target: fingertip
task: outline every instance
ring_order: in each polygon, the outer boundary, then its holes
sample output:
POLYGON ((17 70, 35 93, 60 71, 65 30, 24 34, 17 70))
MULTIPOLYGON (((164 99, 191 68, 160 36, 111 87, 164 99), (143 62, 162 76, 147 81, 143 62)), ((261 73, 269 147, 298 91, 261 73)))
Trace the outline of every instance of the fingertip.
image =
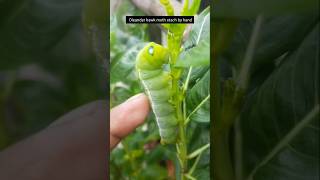
POLYGON ((138 125, 137 126, 143 123, 147 116, 150 110, 150 107, 148 97, 143 93, 141 93, 134 96, 129 99, 124 103, 120 106, 123 106, 121 107, 128 110, 126 114, 127 114, 130 119, 131 117, 131 121, 136 120, 134 124, 138 125))
POLYGON ((149 101, 148 96, 143 93, 141 93, 137 95, 137 97, 141 104, 141 107, 146 110, 147 113, 147 115, 150 109, 150 105, 149 101))
POLYGON ((150 110, 150 107, 148 98, 145 94, 141 93, 134 96, 129 99, 120 105, 112 109, 110 113, 111 122, 110 123, 110 131, 112 135, 119 138, 123 138, 144 122, 150 110))

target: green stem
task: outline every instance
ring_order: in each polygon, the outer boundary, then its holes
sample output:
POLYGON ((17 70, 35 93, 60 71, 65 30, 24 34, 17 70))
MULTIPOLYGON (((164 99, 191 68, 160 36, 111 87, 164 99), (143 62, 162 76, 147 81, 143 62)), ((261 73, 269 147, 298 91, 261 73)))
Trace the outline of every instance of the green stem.
POLYGON ((183 177, 184 175, 187 171, 187 146, 185 132, 185 128, 183 123, 179 125, 179 132, 180 142, 178 142, 179 150, 178 156, 181 161, 181 179, 185 179, 183 177))
POLYGON ((193 159, 194 158, 206 150, 210 147, 210 143, 209 143, 205 145, 196 150, 190 154, 188 155, 188 159, 193 159))
POLYGON ((223 132, 218 134, 215 134, 212 147, 213 149, 213 154, 214 160, 213 159, 214 178, 216 180, 234 180, 233 169, 231 160, 230 156, 229 139, 228 141, 229 130, 227 130, 223 132))
POLYGON ((201 152, 196 159, 190 170, 188 174, 189 174, 191 177, 196 168, 198 164, 201 157, 201 152))
POLYGON ((248 84, 250 76, 250 69, 253 59, 254 52, 257 44, 260 31, 262 26, 263 21, 263 17, 264 16, 260 15, 256 18, 255 26, 254 24, 253 30, 245 55, 240 71, 239 76, 239 82, 238 89, 242 89, 243 90, 247 89, 248 84))
MULTIPOLYGON (((180 174, 181 180, 185 180, 185 175, 188 171, 187 167, 188 161, 187 157, 188 153, 187 148, 186 131, 185 120, 185 106, 183 106, 184 94, 183 96, 184 89, 180 89, 179 82, 179 81, 181 74, 181 69, 178 69, 173 67, 171 73, 173 78, 172 83, 173 81, 173 92, 175 92, 174 99, 173 99, 175 103, 176 111, 178 122, 179 129, 178 136, 177 145, 176 143, 177 151, 177 156, 179 160, 180 164, 180 170, 181 168, 180 174)), ((174 46, 171 56, 171 62, 174 64, 178 56, 180 48, 180 43, 174 41, 170 41, 176 43, 173 43, 173 48, 174 46)))
POLYGON ((187 151, 186 132, 186 127, 184 123, 185 122, 185 118, 183 114, 182 101, 183 98, 182 98, 179 96, 181 93, 179 88, 178 79, 174 79, 174 89, 176 93, 175 100, 176 105, 178 122, 179 122, 178 127, 179 125, 178 140, 176 145, 177 147, 177 154, 178 158, 180 161, 180 170, 181 168, 180 174, 181 180, 185 180, 185 176, 184 176, 187 171, 187 151))
MULTIPOLYGON (((180 179, 185 180, 188 171, 187 166, 188 168, 188 157, 187 159, 188 153, 187 146, 186 131, 186 127, 185 123, 186 119, 186 105, 184 101, 185 99, 185 93, 188 87, 188 83, 192 69, 190 68, 188 77, 184 87, 180 88, 179 82, 181 75, 182 69, 174 67, 177 59, 180 53, 181 44, 184 30, 186 25, 170 25, 168 31, 167 37, 168 47, 171 51, 169 64, 170 63, 172 82, 172 91, 174 94, 173 99, 172 99, 176 109, 176 113, 178 121, 178 139, 176 143, 177 151, 177 157, 180 163, 180 179)), ((164 0, 159 0, 165 7, 168 15, 172 13, 169 7, 170 5, 170 1, 164 0)), ((184 4, 184 8, 186 8, 188 4, 184 4)), ((189 3, 186 0, 185 3, 189 3)))
POLYGON ((185 94, 188 88, 188 85, 189 83, 192 70, 192 65, 189 69, 188 74, 186 80, 184 84, 183 90, 183 94, 185 94))

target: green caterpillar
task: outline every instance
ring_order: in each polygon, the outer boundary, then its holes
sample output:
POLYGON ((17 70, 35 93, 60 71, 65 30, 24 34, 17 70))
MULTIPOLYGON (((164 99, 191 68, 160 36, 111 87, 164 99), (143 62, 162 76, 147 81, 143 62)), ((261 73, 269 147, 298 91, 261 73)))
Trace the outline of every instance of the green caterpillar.
POLYGON ((168 49, 158 44, 151 42, 142 49, 139 53, 136 60, 136 69, 139 77, 149 98, 154 113, 156 117, 157 124, 159 128, 161 139, 161 144, 168 144, 175 143, 177 138, 177 132, 178 120, 177 120, 175 108, 171 102, 172 98, 172 79, 168 72, 163 71, 163 65, 168 63, 169 59, 169 53, 168 49))

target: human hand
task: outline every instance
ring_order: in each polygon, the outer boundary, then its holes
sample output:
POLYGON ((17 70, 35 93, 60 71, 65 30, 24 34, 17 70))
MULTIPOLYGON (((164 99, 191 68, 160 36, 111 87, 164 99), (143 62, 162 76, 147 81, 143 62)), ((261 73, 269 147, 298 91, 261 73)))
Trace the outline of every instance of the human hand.
POLYGON ((143 94, 139 94, 137 95, 132 97, 125 102, 118 106, 112 109, 110 113, 110 149, 113 149, 120 141, 123 138, 133 131, 136 127, 142 124, 146 118, 149 112, 149 104, 147 96, 143 94))
MULTIPOLYGON (((108 156, 106 147, 107 139, 107 106, 106 101, 94 101, 70 112, 61 117, 45 129, 30 137, 23 140, 0 152, 0 179, 21 180, 19 179, 30 180, 37 180, 39 179, 54 180, 58 179, 63 180, 75 179, 79 180, 100 179, 106 179, 108 175, 106 172, 107 167, 106 156, 108 156)), ((148 99, 145 95, 141 94, 131 98, 122 104, 112 109, 110 113, 110 144, 111 150, 123 138, 135 129, 138 125, 142 124, 149 111, 148 99)))
POLYGON ((7 148, 0 152, 0 179, 21 180, 54 180, 58 179, 63 180, 75 179, 79 180, 100 179, 106 179, 107 175, 106 171, 107 165, 107 126, 107 102, 104 100, 99 100, 84 105, 64 115, 49 126, 41 131, 7 148))

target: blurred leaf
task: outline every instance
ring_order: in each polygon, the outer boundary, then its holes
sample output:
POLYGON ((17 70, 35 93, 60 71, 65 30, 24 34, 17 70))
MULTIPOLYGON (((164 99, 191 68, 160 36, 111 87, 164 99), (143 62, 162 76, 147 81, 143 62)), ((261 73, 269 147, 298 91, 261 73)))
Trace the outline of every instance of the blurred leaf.
MULTIPOLYGON (((119 26, 119 25, 123 19, 118 20, 117 15, 110 17, 110 65, 111 73, 110 71, 111 93, 111 98, 110 102, 112 106, 118 105, 130 97, 142 91, 140 85, 135 73, 135 66, 136 56, 139 50, 144 46, 144 42, 139 35, 133 35, 131 31, 137 31, 133 26, 131 29, 124 29, 124 32, 119 26)), ((144 31, 145 27, 141 26, 135 25, 140 31, 144 31)), ((120 9, 126 9, 121 6, 120 9)))
POLYGON ((304 180, 306 179, 315 180, 319 178, 319 143, 318 139, 319 135, 319 112, 312 122, 304 126, 289 143, 285 144, 284 137, 301 123, 305 116, 317 105, 319 106, 319 40, 319 22, 305 38, 296 50, 291 52, 280 62, 278 67, 258 89, 254 93, 250 98, 241 116, 242 122, 243 141, 245 170, 247 175, 251 172, 254 179, 277 179, 304 180), (268 156, 279 145, 284 146, 269 157, 268 156), (264 159, 266 161, 258 166, 264 159))
POLYGON ((137 78, 135 74, 135 67, 136 57, 140 50, 144 47, 145 43, 139 43, 127 50, 123 56, 115 63, 111 70, 111 75, 112 73, 111 79, 111 83, 113 83, 118 81, 122 81, 124 82, 132 80, 137 80, 137 78))
MULTIPOLYGON (((251 82, 249 86, 249 92, 263 83, 276 67, 279 60, 286 55, 297 48, 305 36, 305 35, 309 33, 317 21, 317 16, 313 15, 304 16, 298 15, 286 15, 288 16, 283 16, 271 18, 266 18, 263 22, 261 30, 259 33, 258 40, 253 57, 252 63, 250 69, 251 82)), ((235 33, 231 32, 232 42, 228 44, 230 46, 219 54, 220 59, 222 57, 232 64, 236 72, 240 70, 241 66, 253 27, 254 21, 250 19, 248 20, 239 21, 239 25, 235 33)), ((231 24, 233 22, 228 20, 225 20, 216 22, 221 29, 219 31, 223 32, 228 31, 228 26, 224 27, 219 25, 226 21, 231 24)))
POLYGON ((24 137, 41 130, 64 113, 76 107, 104 96, 103 87, 102 89, 98 78, 100 73, 95 69, 96 64, 95 61, 87 61, 89 62, 75 63, 71 65, 65 64, 65 67, 60 75, 55 74, 55 77, 60 80, 58 85, 54 85, 54 81, 47 81, 35 78, 45 78, 45 76, 36 76, 34 69, 29 72, 24 72, 25 68, 18 69, 14 83, 9 95, 6 99, 6 103, 3 108, 5 113, 5 120, 8 133, 11 143, 24 137), (85 74, 85 76, 79 76, 79 74, 85 74), (36 77, 32 80, 32 76, 36 77))
MULTIPOLYGON (((313 180, 319 178, 319 146, 318 142, 319 132, 319 114, 314 118, 313 122, 306 125, 305 117, 319 102, 319 77, 319 46, 318 42, 319 36, 319 17, 317 11, 319 7, 319 3, 315 1, 255 1, 247 0, 243 1, 233 0, 215 2, 215 6, 213 24, 215 32, 215 57, 219 63, 219 79, 224 83, 230 78, 236 79, 246 52, 254 24, 253 19, 262 13, 264 19, 255 49, 249 74, 250 84, 241 114, 241 128, 234 127, 236 131, 228 141, 231 144, 235 143, 234 151, 229 154, 230 158, 235 160, 232 165, 235 169, 236 177, 240 179, 291 179, 295 180, 309 179, 313 180), (243 138, 240 133, 238 129, 242 130, 243 138), (242 173, 246 177, 239 177, 242 173), (250 173, 253 177, 247 178, 250 173)), ((228 169, 219 168, 219 163, 213 171, 228 172, 228 169)), ((227 93, 222 89, 222 94, 227 93)))
MULTIPOLYGON (((291 15, 287 15, 289 16, 284 16, 272 18, 267 18, 263 23, 261 30, 259 34, 259 40, 257 44, 253 59, 252 71, 254 72, 260 68, 264 68, 264 64, 275 64, 274 60, 287 52, 295 49, 303 39, 308 32, 312 29, 314 25, 317 21, 318 17, 314 15, 307 16, 291 15)), ((251 35, 253 26, 254 24, 254 20, 245 20, 240 22, 239 27, 236 32, 228 50, 225 54, 232 62, 236 67, 240 68, 245 51, 247 47, 249 39, 251 35)))
POLYGON ((107 29, 107 19, 108 15, 107 10, 107 1, 105 0, 85 0, 84 3, 83 22, 87 32, 92 42, 93 48, 97 56, 102 62, 106 64, 107 62, 107 40, 108 42, 107 34, 108 36, 107 29))
POLYGON ((290 13, 304 13, 312 11, 316 11, 319 10, 319 0, 284 0, 280 1, 276 0, 214 0, 214 17, 219 18, 243 18, 254 17, 260 14, 263 14, 268 16, 275 15, 282 15, 290 13))
POLYGON ((84 35, 81 22, 82 4, 83 0, 48 0, 44 1, 36 0, 0 0, 0 87, 5 86, 10 82, 7 78, 7 72, 13 72, 14 78, 11 88, 4 93, 0 91, 0 124, 4 124, 8 143, 6 145, 14 143, 19 140, 42 129, 50 124, 55 119, 74 108, 91 101, 104 97, 103 86, 102 67, 98 67, 94 59, 92 52, 84 35))
POLYGON ((214 56, 216 56, 219 54, 220 54, 226 50, 224 49, 227 49, 232 41, 236 30, 238 25, 238 20, 234 19, 217 19, 213 18, 212 20, 211 18, 211 23, 212 23, 214 27, 212 31, 213 35, 213 39, 211 43, 215 45, 211 48, 213 52, 214 56))
POLYGON ((43 1, 33 0, 17 1, 11 5, 8 0, 0 2, 5 7, 9 7, 1 9, 1 14, 3 14, 7 17, 0 19, 0 40, 1 38, 0 47, 0 65, 1 69, 13 68, 30 62, 43 62, 52 56, 51 52, 55 47, 74 26, 79 25, 76 23, 80 20, 81 6, 81 1, 75 0, 64 1, 58 0, 51 0, 43 1))
POLYGON ((146 24, 126 24, 125 17, 126 16, 142 16, 145 14, 138 9, 129 1, 122 1, 120 6, 116 9, 116 14, 115 12, 113 16, 112 14, 112 19, 116 19, 117 25, 115 29, 113 25, 110 29, 112 31, 118 32, 119 30, 126 33, 130 37, 134 37, 140 40, 144 40, 148 41, 147 29, 145 29, 149 26, 146 24))

